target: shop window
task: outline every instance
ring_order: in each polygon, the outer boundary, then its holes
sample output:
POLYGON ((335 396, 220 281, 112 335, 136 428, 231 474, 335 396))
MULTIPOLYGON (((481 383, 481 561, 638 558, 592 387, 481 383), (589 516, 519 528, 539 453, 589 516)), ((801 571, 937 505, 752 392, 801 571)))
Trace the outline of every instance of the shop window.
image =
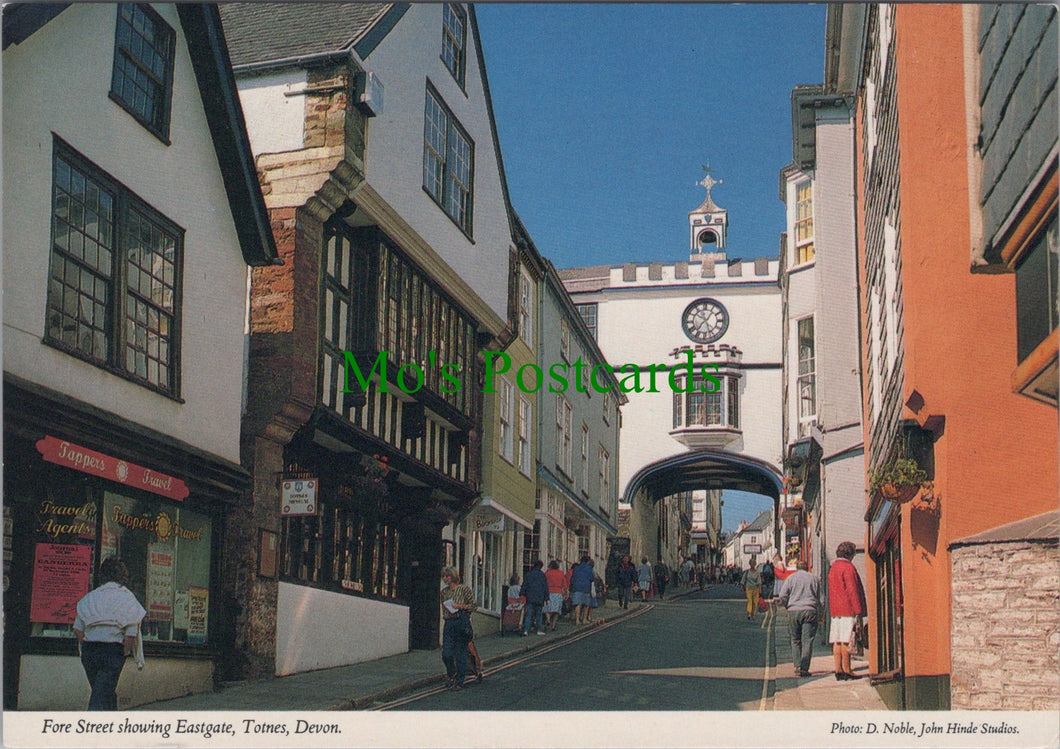
POLYGON ((499 612, 499 594, 502 581, 501 554, 502 549, 501 536, 494 533, 482 533, 474 532, 472 536, 473 557, 472 562, 472 579, 469 581, 480 609, 491 612, 499 612))
POLYGON ((400 536, 396 528, 365 508, 378 508, 378 498, 366 500, 365 493, 383 490, 372 486, 376 482, 365 478, 363 487, 341 486, 330 488, 320 502, 317 516, 289 517, 284 520, 284 532, 282 573, 287 580, 332 590, 358 593, 386 599, 401 600, 404 594, 398 575, 400 536))
POLYGON ((142 626, 144 640, 199 645, 209 642, 210 581, 213 521, 209 516, 178 504, 145 496, 106 491, 101 494, 96 484, 78 476, 55 475, 47 482, 44 499, 37 503, 33 577, 31 588, 31 635, 35 637, 73 637, 72 626, 77 601, 95 585, 92 574, 100 561, 114 556, 126 563, 130 576, 128 586, 147 611, 142 626), (101 509, 102 521, 96 523, 101 509))
POLYGON ((130 572, 129 588, 147 609, 143 627, 144 639, 201 644, 207 640, 212 524, 209 517, 176 505, 144 498, 135 498, 108 491, 105 495, 100 552, 101 560, 115 555, 124 561, 130 572))

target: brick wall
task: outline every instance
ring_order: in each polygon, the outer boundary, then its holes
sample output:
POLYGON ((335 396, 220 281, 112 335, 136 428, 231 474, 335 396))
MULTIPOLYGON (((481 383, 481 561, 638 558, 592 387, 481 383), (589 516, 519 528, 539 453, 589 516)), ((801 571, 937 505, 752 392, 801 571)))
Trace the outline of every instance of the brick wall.
POLYGON ((952 551, 951 692, 951 709, 1060 710, 1060 553, 1057 542, 1018 541, 989 543, 957 548, 952 551))

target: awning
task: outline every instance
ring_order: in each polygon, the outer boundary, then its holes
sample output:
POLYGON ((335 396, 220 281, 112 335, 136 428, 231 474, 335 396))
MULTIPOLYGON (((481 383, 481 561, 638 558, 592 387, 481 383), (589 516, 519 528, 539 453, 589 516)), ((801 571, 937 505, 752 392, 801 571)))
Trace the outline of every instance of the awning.
POLYGON ((528 521, 492 497, 482 497, 464 520, 468 525, 469 530, 481 532, 503 532, 507 530, 512 530, 517 526, 527 529, 532 529, 532 522, 528 521))

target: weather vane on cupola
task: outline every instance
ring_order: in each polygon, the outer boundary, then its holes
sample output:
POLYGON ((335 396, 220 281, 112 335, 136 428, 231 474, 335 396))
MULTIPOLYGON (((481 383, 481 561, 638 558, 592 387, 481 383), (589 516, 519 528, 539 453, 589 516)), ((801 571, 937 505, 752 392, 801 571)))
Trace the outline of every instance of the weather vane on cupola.
POLYGON ((710 201, 710 195, 711 189, 715 186, 723 183, 723 180, 716 180, 711 176, 710 171, 709 160, 707 165, 701 166, 706 175, 703 180, 702 180, 696 184, 702 186, 707 190, 707 200, 710 201))
POLYGON ((728 221, 726 210, 716 205, 712 199, 711 192, 712 188, 724 182, 712 176, 709 161, 702 168, 706 176, 696 184, 705 188, 707 193, 704 202, 695 210, 689 213, 690 233, 690 249, 695 254, 706 252, 723 252, 725 247, 728 221))

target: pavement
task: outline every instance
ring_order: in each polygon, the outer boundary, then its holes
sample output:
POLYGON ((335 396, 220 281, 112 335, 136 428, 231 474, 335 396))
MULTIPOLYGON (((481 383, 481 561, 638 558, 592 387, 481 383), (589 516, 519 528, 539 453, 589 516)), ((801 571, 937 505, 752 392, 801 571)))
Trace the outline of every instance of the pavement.
MULTIPOLYGON (((367 709, 429 687, 441 686, 445 678, 439 650, 414 650, 405 653, 355 664, 279 677, 219 685, 215 690, 142 705, 135 709, 173 711, 358 710, 367 709)), ((811 660, 811 677, 796 678, 791 661, 786 610, 775 611, 776 666, 769 671, 774 683, 773 696, 767 703, 772 710, 887 710, 867 678, 841 682, 834 680, 831 651, 828 645, 815 647, 822 652, 811 660)), ((516 633, 478 633, 475 642, 488 678, 491 668, 535 650, 637 614, 658 601, 636 602, 628 609, 621 609, 614 600, 608 600, 605 606, 596 609, 592 624, 579 626, 565 619, 560 621, 555 632, 524 637, 516 633)), ((668 592, 665 601, 679 598, 699 590, 687 587, 668 592)), ((855 672, 867 674, 867 664, 855 661, 855 672)))

